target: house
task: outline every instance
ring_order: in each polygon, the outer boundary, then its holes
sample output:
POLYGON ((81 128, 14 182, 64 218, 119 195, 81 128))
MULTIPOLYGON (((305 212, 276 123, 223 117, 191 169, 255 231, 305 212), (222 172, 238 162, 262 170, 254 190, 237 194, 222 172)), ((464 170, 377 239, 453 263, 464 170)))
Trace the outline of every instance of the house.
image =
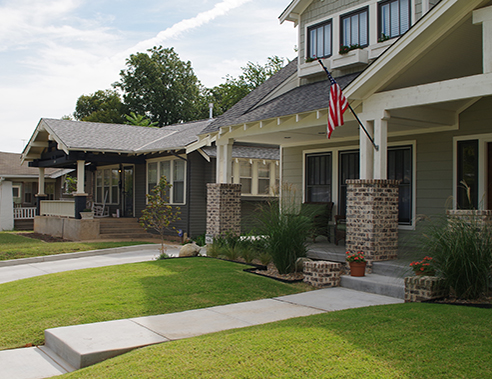
MULTIPOLYGON (((22 160, 29 162, 29 166, 39 168, 40 172, 48 168, 60 168, 76 170, 76 192, 64 201, 52 201, 46 198, 46 186, 38 185, 39 209, 34 225, 35 231, 74 240, 102 238, 110 238, 102 228, 108 229, 107 222, 112 224, 112 235, 119 231, 127 236, 142 235, 137 220, 146 205, 146 196, 158 182, 161 176, 165 176, 172 187, 169 194, 171 206, 181 209, 180 220, 171 226, 190 236, 197 236, 206 232, 207 183, 215 181, 216 149, 213 142, 202 140, 199 145, 197 135, 214 120, 204 120, 172 125, 160 128, 49 119, 41 119, 22 154, 22 160), (90 220, 81 220, 80 212, 85 208, 92 208, 95 204, 101 211, 100 216, 107 216, 90 220), (134 231, 126 230, 128 224, 123 224, 124 220, 133 222, 134 231)), ((244 184, 241 204, 245 214, 252 211, 257 203, 269 200, 276 195, 273 191, 278 175, 278 147, 249 144, 235 146, 231 155, 237 168, 233 179, 244 184)), ((176 230, 170 229, 169 234, 176 235, 176 230)))
MULTIPOLYGON (((21 154, 0 152, 0 230, 8 230, 17 229, 32 230, 37 201, 39 170, 25 165, 21 165, 21 154)), ((47 169, 44 174, 45 192, 48 199, 52 200, 61 198, 61 191, 62 179, 71 170, 47 169)))
POLYGON ((335 214, 346 216, 347 250, 364 250, 372 261, 395 258, 399 238, 415 232, 417 215, 444 215, 447 208, 492 210, 492 117, 489 111, 492 106, 492 1, 476 0, 352 0, 293 0, 280 16, 280 22, 292 22, 298 29, 298 57, 287 66, 204 129, 198 141, 212 140, 224 148, 218 150, 219 169, 218 182, 230 185, 229 146, 235 143, 268 143, 280 146, 280 180, 297 187, 302 194, 302 202, 335 202, 335 214), (350 110, 345 111, 345 124, 336 128, 329 140, 326 136, 327 112, 330 84, 318 58, 332 73, 373 142, 368 137, 350 110))

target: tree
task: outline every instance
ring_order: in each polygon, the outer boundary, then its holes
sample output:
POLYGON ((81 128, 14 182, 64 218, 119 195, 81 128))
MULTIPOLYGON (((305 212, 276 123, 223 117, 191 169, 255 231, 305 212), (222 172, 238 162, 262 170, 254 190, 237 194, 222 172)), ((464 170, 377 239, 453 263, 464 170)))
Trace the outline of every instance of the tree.
POLYGON ((112 85, 123 90, 123 100, 128 112, 144 115, 160 127, 184 121, 197 120, 207 114, 208 108, 203 109, 203 102, 200 98, 200 84, 192 69, 191 62, 182 62, 173 48, 164 48, 160 46, 148 50, 148 53, 138 53, 130 55, 126 62, 126 68, 120 72, 120 81, 112 85))
POLYGON ((115 90, 111 90, 101 90, 97 91, 93 94, 79 96, 74 114, 75 120, 108 123, 114 123, 121 124, 125 121, 123 107, 119 94, 115 90))
POLYGON ((151 127, 156 126, 156 123, 152 123, 149 119, 144 116, 140 115, 136 115, 134 112, 130 112, 130 115, 125 115, 126 120, 128 121, 124 123, 127 124, 137 126, 151 127))
POLYGON ((284 59, 277 56, 267 57, 267 63, 263 66, 257 63, 248 62, 246 67, 242 67, 242 73, 237 79, 229 75, 225 76, 226 82, 219 85, 209 90, 210 101, 215 104, 214 114, 219 115, 223 113, 277 72, 284 66, 284 59))
MULTIPOLYGON (((165 176, 161 176, 159 182, 151 191, 151 193, 146 195, 147 199, 147 207, 142 211, 142 215, 139 220, 141 226, 146 230, 154 230, 161 236, 161 254, 165 256, 164 235, 169 229, 170 224, 180 219, 179 216, 181 212, 179 207, 174 207, 169 204, 169 195, 172 185, 168 183, 165 176)), ((172 229, 176 229, 173 226, 172 229)))

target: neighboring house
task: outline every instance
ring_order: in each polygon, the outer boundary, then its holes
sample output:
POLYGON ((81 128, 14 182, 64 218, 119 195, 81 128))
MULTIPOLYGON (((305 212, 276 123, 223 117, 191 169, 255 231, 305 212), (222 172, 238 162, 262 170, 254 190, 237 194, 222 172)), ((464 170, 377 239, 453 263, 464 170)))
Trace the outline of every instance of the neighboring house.
MULTIPOLYGON (((40 203, 40 217, 36 217, 35 230, 50 234, 60 234, 62 229, 66 232, 65 237, 71 239, 99 238, 100 230, 98 224, 99 220, 80 220, 80 211, 95 204, 104 208, 103 215, 125 218, 139 218, 146 205, 146 196, 158 182, 161 176, 165 176, 172 187, 169 196, 171 205, 180 208, 180 219, 172 226, 190 236, 196 236, 206 232, 207 183, 215 181, 216 150, 212 142, 189 148, 198 141, 197 135, 214 120, 205 120, 172 125, 162 128, 144 127, 120 124, 108 124, 49 119, 41 119, 22 155, 24 161, 29 161, 29 166, 76 169, 77 189, 71 201, 61 203, 46 201, 40 203), (65 217, 61 222, 60 215, 65 217)), ((251 209, 253 204, 267 200, 274 196, 273 188, 278 167, 279 147, 258 147, 250 145, 235 147, 232 156, 238 168, 235 180, 250 184, 244 193, 245 210, 251 209)), ((168 233, 177 235, 171 228, 168 233)))
MULTIPOLYGON (((30 168, 27 164, 21 165, 21 154, 0 152, 0 230, 24 229, 28 229, 32 230, 37 202, 39 171, 37 168, 30 168)), ((45 193, 50 200, 59 199, 61 196, 62 178, 69 172, 67 170, 51 169, 47 169, 44 174, 45 186, 45 193)))
MULTIPOLYGON (((334 214, 347 215, 347 244, 349 249, 369 251, 376 260, 395 256, 398 232, 415 230, 418 215, 444 215, 446 209, 492 209, 492 117, 489 111, 492 106, 492 1, 474 0, 367 0, 351 1, 293 0, 280 16, 281 22, 290 21, 299 29, 298 57, 207 127, 200 136, 200 141, 214 141, 220 146, 239 142, 275 144, 281 147, 281 181, 297 186, 305 202, 335 202, 334 214), (345 125, 336 128, 330 139, 326 139, 327 111, 330 84, 320 64, 310 58, 321 58, 324 64, 333 74, 378 148, 374 148, 349 110, 345 114, 345 125), (395 187, 400 191, 395 204, 388 206, 383 194, 395 187), (397 219, 385 225, 378 213, 399 214, 397 219), (386 239, 391 240, 390 247, 377 251, 386 239), (358 192, 364 192, 370 201, 361 202, 358 192), (381 196, 370 197, 374 187, 381 196)), ((224 163, 220 169, 224 174, 218 177, 223 184, 230 181, 227 149, 221 149, 217 158, 224 163)))

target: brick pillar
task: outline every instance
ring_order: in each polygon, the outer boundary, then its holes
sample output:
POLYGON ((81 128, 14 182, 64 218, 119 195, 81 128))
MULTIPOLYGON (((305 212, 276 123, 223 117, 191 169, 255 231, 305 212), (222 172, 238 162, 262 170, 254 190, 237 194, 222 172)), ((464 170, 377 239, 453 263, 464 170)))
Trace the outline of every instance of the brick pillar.
POLYGON ((347 217, 346 246, 349 251, 363 251, 369 261, 378 261, 396 259, 398 247, 398 181, 394 180, 372 179, 364 180, 347 180, 347 217))
POLYGON ((207 235, 217 236, 224 235, 229 232, 239 235, 241 231, 240 223, 241 215, 241 185, 228 183, 207 183, 207 235))

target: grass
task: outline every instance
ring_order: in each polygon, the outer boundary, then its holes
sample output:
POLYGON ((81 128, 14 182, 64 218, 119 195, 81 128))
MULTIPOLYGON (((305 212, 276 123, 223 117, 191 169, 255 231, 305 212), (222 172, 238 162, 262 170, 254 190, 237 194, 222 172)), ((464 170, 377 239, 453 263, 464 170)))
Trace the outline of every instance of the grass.
POLYGON ((311 288, 302 283, 294 285, 280 282, 243 272, 245 265, 207 258, 195 258, 191 259, 171 259, 58 273, 6 283, 0 286, 0 349, 20 347, 30 343, 36 345, 44 343, 44 330, 48 328, 167 313, 272 297, 301 292, 311 288))
POLYGON ((413 303, 363 308, 329 313, 207 335, 184 340, 170 342, 141 349, 64 376, 71 379, 106 378, 298 378, 305 377, 326 378, 492 378, 492 327, 490 321, 490 310, 447 305, 413 303))
POLYGON ((43 241, 22 236, 15 233, 0 232, 0 261, 5 260, 34 257, 40 256, 69 253, 80 251, 96 250, 101 249, 144 244, 148 242, 137 241, 129 242, 52 242, 48 243, 43 241))

